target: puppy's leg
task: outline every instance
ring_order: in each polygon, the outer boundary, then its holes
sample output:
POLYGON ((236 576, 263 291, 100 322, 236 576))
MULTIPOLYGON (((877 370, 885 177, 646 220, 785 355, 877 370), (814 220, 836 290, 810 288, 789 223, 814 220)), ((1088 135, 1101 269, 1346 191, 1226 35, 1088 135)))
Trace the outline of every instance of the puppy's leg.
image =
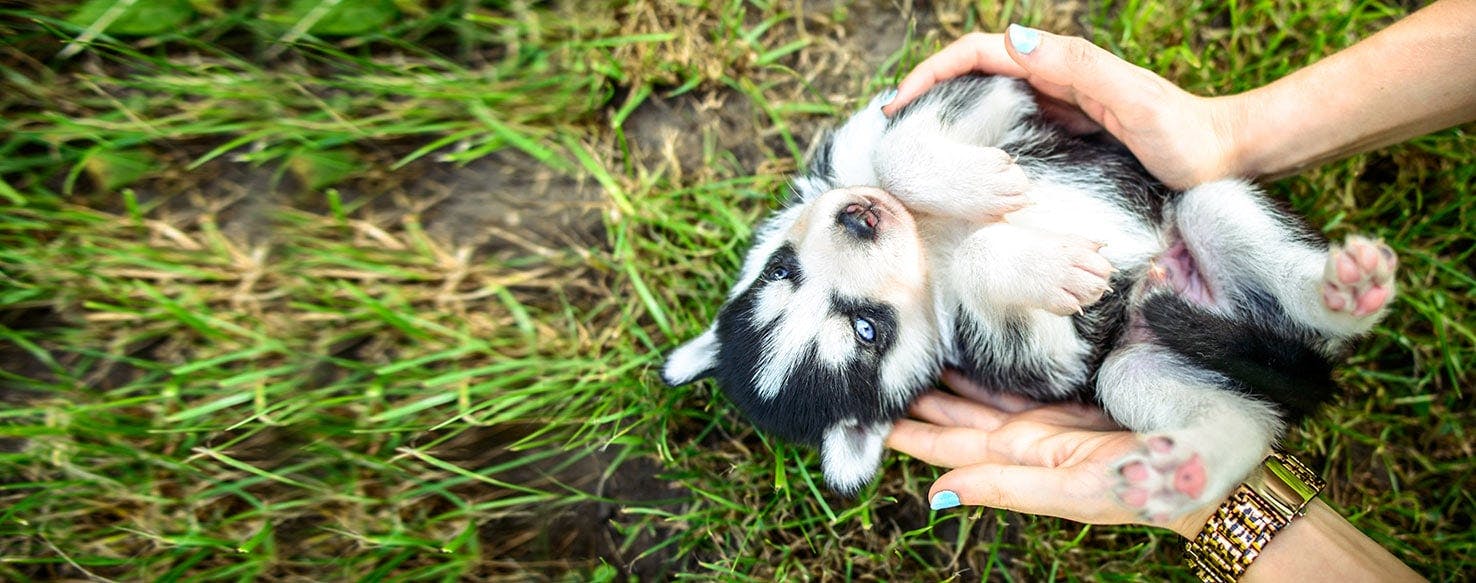
MULTIPOLYGON (((1330 251, 1317 235, 1272 205, 1248 184, 1237 181, 1220 181, 1196 187, 1185 193, 1174 209, 1174 220, 1194 273, 1187 280, 1191 289, 1196 277, 1202 279, 1211 296, 1207 304, 1223 311, 1246 301, 1248 290, 1263 290, 1271 294, 1292 319, 1337 341, 1363 334, 1380 319, 1394 293, 1393 274, 1396 256, 1384 243, 1355 236, 1330 251)), ((1166 254, 1170 264, 1175 249, 1166 254)))
POLYGON ((933 135, 900 132, 889 136, 877 146, 874 161, 880 186, 900 199, 910 208, 926 214, 981 220, 993 219, 1026 206, 1030 202, 1026 196, 1030 183, 1022 168, 1003 150, 953 141, 933 135))
POLYGON ((1084 238, 1019 227, 1006 223, 996 223, 977 229, 958 246, 943 276, 954 295, 976 305, 983 314, 1025 308, 1039 308, 1058 315, 1071 315, 1096 302, 1108 289, 1108 279, 1114 268, 1099 252, 1101 245, 1084 238))
POLYGON ((994 146, 1007 142, 1011 133, 1022 129, 1024 121, 1036 111, 1034 100, 1021 81, 1004 78, 965 78, 942 83, 891 118, 882 136, 875 142, 871 160, 876 170, 879 185, 902 199, 909 207, 922 212, 971 219, 991 219, 1020 208, 1029 203, 1024 194, 1029 184, 1023 171, 1008 154, 994 146))
POLYGON ((1226 382, 1215 373, 1196 368, 1166 350, 1146 342, 1121 348, 1109 356, 1099 371, 1098 384, 1103 406, 1114 419, 1143 436, 1141 447, 1112 466, 1116 496, 1144 517, 1161 521, 1223 497, 1255 468, 1284 429, 1284 423, 1270 406, 1228 389, 1226 382))

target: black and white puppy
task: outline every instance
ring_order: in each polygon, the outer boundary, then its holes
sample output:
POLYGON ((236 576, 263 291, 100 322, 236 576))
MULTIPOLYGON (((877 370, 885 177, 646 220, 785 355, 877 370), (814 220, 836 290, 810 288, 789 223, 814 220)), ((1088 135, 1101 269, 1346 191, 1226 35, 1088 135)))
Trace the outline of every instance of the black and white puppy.
POLYGON ((1331 366, 1351 340, 1373 327, 1393 295, 1394 253, 1382 243, 1355 236, 1333 248, 1242 181, 1220 181, 1176 193, 1157 182, 1119 144, 1068 135, 1042 119, 1026 86, 1017 80, 975 76, 944 82, 889 119, 879 109, 891 96, 881 95, 815 146, 805 172, 793 180, 791 201, 761 225, 736 282, 712 327, 669 355, 662 377, 673 386, 711 376, 759 429, 820 448, 825 481, 836 491, 852 493, 873 479, 891 425, 947 365, 989 389, 1047 401, 1076 400, 1099 403, 1117 422, 1143 436, 1142 447, 1114 467, 1117 495, 1147 517, 1166 517, 1222 496, 1253 469, 1284 429, 1332 395, 1331 366))

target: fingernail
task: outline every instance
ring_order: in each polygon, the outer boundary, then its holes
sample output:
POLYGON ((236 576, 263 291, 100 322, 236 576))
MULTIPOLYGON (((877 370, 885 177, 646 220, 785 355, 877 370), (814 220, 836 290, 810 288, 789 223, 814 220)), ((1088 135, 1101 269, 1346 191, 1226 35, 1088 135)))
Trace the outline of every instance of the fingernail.
POLYGON ((951 491, 945 490, 937 493, 933 496, 930 502, 930 506, 932 510, 939 510, 951 508, 959 506, 961 502, 957 494, 951 491))
POLYGON ((1028 55, 1040 45, 1040 31, 1015 24, 1010 24, 1007 30, 1007 35, 1010 42, 1016 52, 1022 55, 1028 55))

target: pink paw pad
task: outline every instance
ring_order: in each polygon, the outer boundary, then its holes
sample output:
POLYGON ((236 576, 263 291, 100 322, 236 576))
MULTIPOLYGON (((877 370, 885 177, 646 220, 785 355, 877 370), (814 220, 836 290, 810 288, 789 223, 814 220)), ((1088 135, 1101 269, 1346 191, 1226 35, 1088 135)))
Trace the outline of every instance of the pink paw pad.
POLYGON ((1392 249, 1382 242, 1355 235, 1349 237, 1342 246, 1334 245, 1330 250, 1325 270, 1322 292, 1324 304, 1329 310, 1361 318, 1377 313, 1387 305, 1393 294, 1393 275, 1398 261, 1392 249))
POLYGON ((1174 475, 1174 488, 1180 492, 1192 498, 1197 498, 1203 493, 1206 483, 1206 472, 1201 459, 1196 454, 1177 469, 1174 475))
POLYGON ((1151 477, 1152 473, 1145 462, 1131 462, 1120 469, 1120 474, 1131 483, 1143 482, 1151 477))
POLYGON ((1140 448, 1122 459, 1116 466, 1114 492, 1122 502, 1146 518, 1160 522, 1195 505, 1198 498, 1204 493, 1208 483, 1206 466, 1200 455, 1164 436, 1152 436, 1144 439, 1140 448))

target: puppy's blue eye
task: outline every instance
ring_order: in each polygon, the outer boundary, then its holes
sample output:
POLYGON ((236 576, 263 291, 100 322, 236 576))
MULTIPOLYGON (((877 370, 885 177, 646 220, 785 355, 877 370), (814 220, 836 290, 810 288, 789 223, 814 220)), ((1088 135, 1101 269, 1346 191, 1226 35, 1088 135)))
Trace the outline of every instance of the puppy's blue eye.
POLYGON ((790 273, 788 269, 782 266, 776 266, 769 271, 766 275, 767 279, 774 281, 786 279, 789 277, 790 273))
POLYGON ((856 317, 853 321, 853 328, 858 339, 867 344, 873 343, 875 339, 876 331, 871 321, 862 317, 856 317))

